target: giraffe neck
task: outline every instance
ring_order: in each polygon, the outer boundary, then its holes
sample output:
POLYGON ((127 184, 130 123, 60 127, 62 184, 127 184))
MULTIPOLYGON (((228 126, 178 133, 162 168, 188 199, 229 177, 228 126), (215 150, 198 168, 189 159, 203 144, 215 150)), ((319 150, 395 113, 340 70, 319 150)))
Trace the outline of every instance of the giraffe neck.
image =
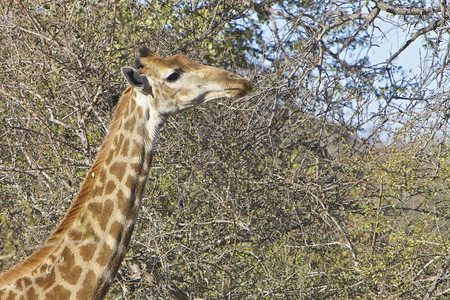
POLYGON ((45 244, 21 264, 0 276, 0 299, 4 296, 28 294, 33 298, 48 297, 58 299, 100 299, 106 294, 125 255, 137 217, 152 158, 152 152, 159 130, 165 121, 132 89, 128 87, 119 103, 110 130, 101 147, 94 165, 89 171, 77 197, 61 223, 47 240, 45 244))

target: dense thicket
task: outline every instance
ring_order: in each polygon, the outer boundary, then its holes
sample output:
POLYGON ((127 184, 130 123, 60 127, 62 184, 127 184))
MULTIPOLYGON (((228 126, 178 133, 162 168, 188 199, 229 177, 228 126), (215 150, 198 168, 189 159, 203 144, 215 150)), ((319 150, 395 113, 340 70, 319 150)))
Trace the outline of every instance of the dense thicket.
POLYGON ((199 1, 92 1, 5 0, 0 6, 0 270, 5 270, 35 249, 64 215, 95 156, 125 83, 118 70, 125 65, 131 65, 137 48, 144 43, 163 56, 181 52, 200 61, 239 72, 253 82, 254 91, 244 99, 213 102, 169 120, 160 137, 142 209, 130 249, 109 295, 116 299, 196 298, 365 298, 445 298, 450 294, 449 271, 450 248, 449 229, 449 147, 450 85, 449 10, 446 1, 199 1))

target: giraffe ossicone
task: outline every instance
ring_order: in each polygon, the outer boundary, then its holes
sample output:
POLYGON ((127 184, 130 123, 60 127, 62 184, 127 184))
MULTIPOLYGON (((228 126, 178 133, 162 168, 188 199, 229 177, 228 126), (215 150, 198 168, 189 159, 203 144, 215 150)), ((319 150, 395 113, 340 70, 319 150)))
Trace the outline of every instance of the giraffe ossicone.
POLYGON ((165 59, 158 56, 144 47, 140 49, 133 68, 127 67, 122 68, 123 74, 129 84, 117 105, 112 122, 94 163, 81 186, 79 192, 63 219, 47 240, 33 253, 27 259, 0 275, 0 299, 102 299, 107 292, 127 251, 150 168, 156 138, 166 119, 170 116, 208 101, 224 97, 242 97, 252 89, 247 79, 219 68, 200 64, 181 54, 165 59))

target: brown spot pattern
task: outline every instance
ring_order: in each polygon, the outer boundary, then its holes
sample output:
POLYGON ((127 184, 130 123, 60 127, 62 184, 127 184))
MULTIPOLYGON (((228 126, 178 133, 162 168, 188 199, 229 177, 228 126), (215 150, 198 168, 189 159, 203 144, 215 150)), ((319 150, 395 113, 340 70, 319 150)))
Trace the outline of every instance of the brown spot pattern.
POLYGON ((81 266, 76 266, 75 261, 75 257, 72 251, 67 247, 65 247, 61 254, 61 255, 64 259, 61 265, 59 265, 58 270, 59 270, 61 275, 64 280, 73 285, 77 283, 81 274, 82 270, 81 266))
POLYGON ((117 238, 122 231, 123 233, 124 228, 122 224, 117 221, 115 221, 111 226, 110 231, 109 233, 112 237, 117 238))
POLYGON ((138 118, 141 119, 143 118, 143 108, 140 106, 139 105, 137 110, 138 114, 138 118))
POLYGON ((29 299, 35 299, 39 296, 38 295, 33 287, 32 287, 27 291, 26 295, 28 300, 29 299))
POLYGON ((115 152, 117 156, 117 152, 118 154, 122 146, 124 140, 124 136, 121 132, 116 138, 118 139, 117 142, 118 143, 115 143, 116 148, 115 151, 115 152))
POLYGON ((126 121, 124 125, 124 129, 127 131, 132 132, 134 130, 136 123, 136 119, 133 115, 133 117, 126 121))
POLYGON ((91 212, 94 217, 94 218, 98 218, 102 212, 102 203, 89 203, 88 208, 91 212))
POLYGON ((42 274, 41 275, 36 277, 35 282, 38 286, 45 290, 52 286, 55 280, 55 272, 54 268, 51 268, 50 272, 48 274, 47 272, 42 274))
POLYGON ((27 277, 23 277, 24 285, 26 287, 27 287, 32 284, 32 280, 31 279, 27 277))
POLYGON ((105 200, 103 207, 103 211, 101 215, 101 219, 99 221, 100 228, 104 231, 105 231, 108 224, 114 208, 114 204, 112 200, 107 200, 106 202, 105 200))
POLYGON ((71 229, 68 234, 70 240, 73 241, 77 241, 81 240, 82 236, 82 234, 79 230, 71 229))
POLYGON ((84 261, 89 261, 92 259, 92 255, 94 252, 96 248, 96 243, 95 245, 92 241, 91 243, 89 243, 80 247, 80 251, 79 252, 81 256, 84 261))
POLYGON ((107 171, 105 169, 101 169, 99 176, 99 181, 100 183, 104 183, 106 181, 107 171))
POLYGON ((23 286, 22 288, 23 279, 21 278, 15 281, 15 288, 19 290, 22 290, 23 286))
POLYGON ((142 152, 142 148, 143 148, 141 143, 135 140, 133 142, 133 149, 131 155, 132 157, 136 157, 140 156, 142 152))
POLYGON ((121 147, 121 151, 120 154, 125 157, 128 156, 129 147, 130 143, 130 139, 126 139, 128 140, 125 140, 122 149, 121 147))
POLYGON ((113 163, 110 169, 110 173, 115 176, 116 176, 120 183, 122 180, 126 170, 127 164, 123 162, 116 162, 114 163, 113 163))
POLYGON ((133 112, 136 107, 136 101, 133 99, 132 98, 129 102, 129 106, 128 104, 129 109, 129 113, 133 112))
POLYGON ((96 262, 101 266, 105 266, 107 265, 112 254, 112 251, 110 247, 105 243, 104 243, 98 257, 97 256, 96 262))
POLYGON ((102 196, 103 192, 104 186, 95 186, 92 191, 92 196, 95 197, 102 196))
MULTIPOLYGON (((5 299, 8 300, 13 300, 17 299, 17 294, 16 294, 12 291, 10 291, 7 298, 5 299)), ((1 294, 0 296, 2 296, 1 294)))
POLYGON ((141 165, 142 164, 136 163, 132 163, 134 164, 130 164, 131 171, 135 174, 136 174, 140 173, 141 165))
POLYGON ((95 287, 97 283, 97 279, 94 272, 91 269, 87 274, 82 284, 82 289, 78 291, 77 295, 77 299, 88 299, 92 297, 92 294, 95 287))
POLYGON ((46 299, 52 299, 50 300, 59 299, 69 299, 70 297, 70 291, 66 289, 62 286, 60 285, 56 285, 51 291, 46 294, 46 299))
POLYGON ((131 175, 129 175, 127 179, 125 184, 127 188, 131 190, 132 189, 133 189, 135 181, 135 176, 131 175))
POLYGON ((117 194, 117 198, 118 208, 124 216, 126 214, 128 206, 128 200, 125 196, 124 192, 121 190, 119 190, 117 194))
POLYGON ((114 157, 114 149, 110 149, 108 152, 105 162, 108 166, 109 165, 114 157))
POLYGON ((50 269, 48 264, 42 264, 39 269, 40 274, 41 273, 45 273, 49 271, 47 270, 51 270, 51 266, 50 269))
MULTIPOLYGON (((125 117, 127 115, 129 115, 129 106, 131 105, 127 105, 124 113, 125 117)), ((121 126, 121 123, 120 124, 121 126)))
POLYGON ((109 180, 107 183, 105 188, 104 195, 108 195, 112 193, 116 188, 116 184, 113 182, 115 181, 109 180))

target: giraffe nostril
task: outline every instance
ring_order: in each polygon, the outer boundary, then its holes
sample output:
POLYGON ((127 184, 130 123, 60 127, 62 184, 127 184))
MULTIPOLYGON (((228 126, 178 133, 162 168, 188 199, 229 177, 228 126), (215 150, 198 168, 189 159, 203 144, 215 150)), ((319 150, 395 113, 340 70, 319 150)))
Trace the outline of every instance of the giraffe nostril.
POLYGON ((228 79, 233 80, 242 80, 243 78, 239 75, 231 73, 228 73, 227 76, 228 79))

